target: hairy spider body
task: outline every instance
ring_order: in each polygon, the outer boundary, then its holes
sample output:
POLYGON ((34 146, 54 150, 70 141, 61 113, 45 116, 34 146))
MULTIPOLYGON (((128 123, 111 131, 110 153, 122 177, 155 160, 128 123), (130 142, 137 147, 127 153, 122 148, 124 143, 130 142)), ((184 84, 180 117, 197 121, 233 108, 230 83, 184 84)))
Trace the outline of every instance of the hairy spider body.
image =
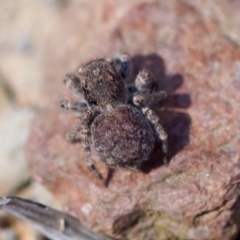
POLYGON ((104 59, 96 59, 86 63, 83 67, 78 70, 79 73, 84 97, 90 106, 98 106, 104 110, 107 110, 108 107, 114 108, 121 104, 126 102, 127 98, 127 93, 124 80, 121 76, 113 67, 109 62, 104 59))
POLYGON ((140 169, 143 162, 147 161, 155 146, 156 138, 153 127, 148 119, 143 115, 141 111, 128 105, 122 105, 110 112, 105 112, 97 117, 92 124, 92 140, 96 151, 102 161, 112 168, 122 167, 134 170, 140 169))
MULTIPOLYGON (((126 85, 125 79, 129 76, 132 67, 130 57, 126 54, 115 54, 113 60, 99 59, 92 60, 78 69, 78 75, 70 74, 64 81, 66 87, 75 92, 84 96, 85 102, 74 102, 70 100, 62 100, 60 105, 64 108, 71 111, 77 112, 79 116, 79 121, 68 133, 66 137, 70 141, 75 141, 79 132, 80 140, 83 147, 87 164, 98 177, 103 180, 102 176, 96 168, 91 156, 91 145, 93 146, 101 160, 103 162, 111 168, 127 168, 135 171, 140 169, 143 163, 148 160, 152 152, 157 141, 162 141, 163 154, 167 154, 167 136, 158 116, 149 107, 157 104, 166 98, 167 94, 163 91, 157 91, 154 83, 152 74, 146 69, 140 71, 134 83, 126 85)), ((166 157, 163 161, 166 162, 166 157)))

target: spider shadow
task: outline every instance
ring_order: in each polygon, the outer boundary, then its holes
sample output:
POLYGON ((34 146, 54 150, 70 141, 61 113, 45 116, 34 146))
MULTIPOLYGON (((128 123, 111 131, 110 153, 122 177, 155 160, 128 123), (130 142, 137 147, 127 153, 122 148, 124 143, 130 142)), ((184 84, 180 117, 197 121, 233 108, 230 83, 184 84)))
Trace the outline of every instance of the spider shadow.
MULTIPOLYGON (((145 68, 151 71, 154 75, 156 84, 159 90, 163 90, 168 93, 168 97, 159 107, 155 107, 154 110, 158 115, 164 128, 168 135, 168 153, 167 157, 169 161, 180 151, 188 145, 190 141, 190 137, 189 136, 190 132, 191 118, 189 114, 183 111, 178 111, 181 109, 185 109, 191 106, 191 98, 189 93, 174 94, 174 92, 183 85, 184 81, 183 76, 179 74, 167 75, 165 66, 164 61, 159 55, 155 54, 151 54, 149 55, 137 55, 132 58, 134 69, 133 74, 129 80, 131 83, 136 77, 136 76, 141 69, 145 68)), ((163 157, 162 146, 161 142, 157 143, 154 151, 149 161, 146 162, 142 167, 142 171, 145 173, 149 173, 152 169, 157 168, 163 164, 163 157)))

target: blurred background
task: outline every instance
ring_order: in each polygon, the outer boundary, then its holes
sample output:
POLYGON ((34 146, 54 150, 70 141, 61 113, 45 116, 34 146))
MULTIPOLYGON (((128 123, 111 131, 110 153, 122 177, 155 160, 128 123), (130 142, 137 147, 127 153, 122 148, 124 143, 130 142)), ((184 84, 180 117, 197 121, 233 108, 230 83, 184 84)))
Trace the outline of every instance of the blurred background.
MULTIPOLYGON (((132 55, 156 53, 164 59, 167 71, 175 73, 179 72, 187 79, 192 74, 200 74, 216 51, 219 59, 226 62, 240 57, 234 55, 235 50, 239 52, 240 40, 240 2, 232 0, 193 0, 155 0, 130 0, 97 0, 0 0, 0 196, 7 195, 16 195, 59 208, 60 206, 48 191, 42 186, 32 181, 28 169, 24 149, 30 130, 32 121, 40 110, 56 105, 57 108, 59 101, 65 94, 62 82, 64 75, 75 70, 79 64, 95 57, 102 56, 110 56, 116 51, 125 50, 132 55), (188 68, 183 67, 188 64, 188 68)), ((26 240, 43 239, 32 228, 0 212, 0 240, 26 240)))

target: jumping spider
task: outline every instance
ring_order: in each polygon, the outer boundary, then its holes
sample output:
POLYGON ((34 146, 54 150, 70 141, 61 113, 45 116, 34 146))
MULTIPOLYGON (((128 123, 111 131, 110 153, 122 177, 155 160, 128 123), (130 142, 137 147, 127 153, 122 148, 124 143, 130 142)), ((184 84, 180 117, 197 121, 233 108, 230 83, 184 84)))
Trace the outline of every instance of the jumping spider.
POLYGON ((113 59, 95 59, 87 63, 78 69, 77 74, 69 74, 64 81, 67 88, 78 94, 82 94, 86 101, 82 102, 74 102, 70 100, 61 100, 61 107, 77 113, 79 117, 79 121, 66 135, 67 140, 75 142, 78 132, 87 163, 90 168, 101 180, 105 181, 100 172, 96 169, 93 161, 91 157, 91 144, 92 144, 101 160, 110 168, 116 168, 120 167, 130 169, 135 171, 139 170, 144 162, 148 161, 157 141, 161 139, 165 164, 168 145, 167 142, 167 135, 160 122, 159 118, 149 107, 164 100, 167 96, 166 91, 156 91, 152 73, 145 69, 141 70, 137 76, 133 84, 126 84, 126 78, 131 74, 132 64, 130 58, 127 54, 122 53, 114 55, 113 59))

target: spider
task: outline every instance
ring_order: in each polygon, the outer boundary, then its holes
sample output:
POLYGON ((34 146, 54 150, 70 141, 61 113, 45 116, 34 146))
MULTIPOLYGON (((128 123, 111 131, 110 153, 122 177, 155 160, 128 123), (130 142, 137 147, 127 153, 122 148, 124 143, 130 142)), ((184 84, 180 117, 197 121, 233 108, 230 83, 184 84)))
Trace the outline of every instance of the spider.
POLYGON ((157 141, 162 141, 162 148, 164 155, 164 163, 167 162, 166 157, 168 148, 167 139, 167 135, 160 122, 159 118, 156 114, 150 107, 164 100, 167 96, 166 91, 157 91, 154 82, 153 74, 146 69, 141 70, 132 84, 127 84, 126 80, 132 71, 132 65, 130 57, 124 53, 118 53, 111 59, 95 59, 81 66, 78 70, 76 74, 68 74, 64 80, 66 87, 76 93, 84 96, 85 101, 74 102, 74 101, 65 99, 61 101, 61 107, 67 110, 77 112, 79 120, 67 134, 65 138, 69 141, 75 141, 78 135, 83 148, 85 157, 87 164, 97 177, 105 183, 102 175, 95 167, 91 154, 91 146, 94 148, 101 161, 105 163, 110 168, 124 168, 136 171, 140 170, 144 162, 148 161, 157 141))

